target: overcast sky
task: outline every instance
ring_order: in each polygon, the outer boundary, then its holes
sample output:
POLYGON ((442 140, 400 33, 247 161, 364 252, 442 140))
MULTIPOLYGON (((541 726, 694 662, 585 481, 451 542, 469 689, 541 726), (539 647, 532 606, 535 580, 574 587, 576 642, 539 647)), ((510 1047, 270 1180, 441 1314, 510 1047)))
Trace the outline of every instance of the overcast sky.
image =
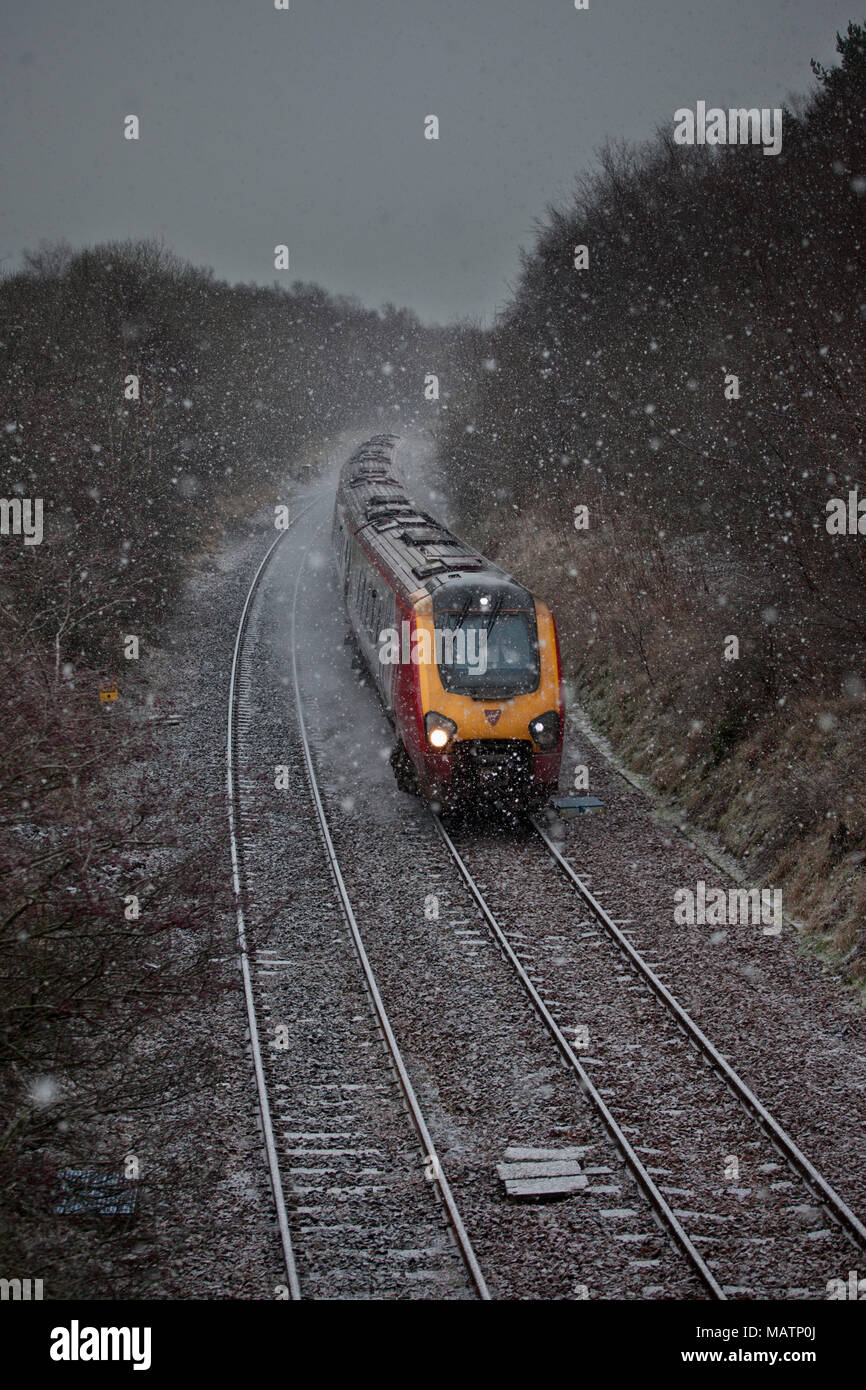
POLYGON ((289 279, 312 280, 376 306, 388 301, 413 307, 425 320, 467 315, 488 319, 507 298, 519 257, 548 201, 564 199, 606 136, 640 141, 699 98, 718 105, 774 106, 811 85, 810 57, 833 62, 835 31, 862 17, 854 0, 590 0, 590 11, 575 11, 573 0, 292 0, 289 12, 276 12, 272 0, 3 0, 0 254, 6 269, 16 266, 22 248, 62 238, 78 247, 111 238, 159 235, 179 254, 229 280, 273 281, 275 244, 290 246, 289 279), (123 117, 134 112, 142 123, 139 143, 123 139, 123 117), (424 117, 439 117, 440 141, 424 140, 424 117))

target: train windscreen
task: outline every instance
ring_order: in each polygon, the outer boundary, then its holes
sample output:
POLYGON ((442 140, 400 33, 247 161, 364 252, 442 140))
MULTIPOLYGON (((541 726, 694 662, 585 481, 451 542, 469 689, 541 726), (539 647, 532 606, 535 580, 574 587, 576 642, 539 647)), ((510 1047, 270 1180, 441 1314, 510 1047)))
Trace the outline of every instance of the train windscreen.
POLYGON ((507 612, 493 605, 492 611, 455 612, 440 613, 436 625, 441 630, 441 638, 437 643, 437 661, 441 681, 445 690, 478 698, 501 699, 532 692, 537 689, 540 677, 539 653, 535 617, 531 611, 507 612))

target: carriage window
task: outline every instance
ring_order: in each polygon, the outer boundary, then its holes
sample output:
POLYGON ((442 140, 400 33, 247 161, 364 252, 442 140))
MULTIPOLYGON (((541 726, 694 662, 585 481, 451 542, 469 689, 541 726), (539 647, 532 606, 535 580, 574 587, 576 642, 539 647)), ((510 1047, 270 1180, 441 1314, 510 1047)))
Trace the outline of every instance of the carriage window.
POLYGON ((374 598, 374 592, 368 576, 365 573, 363 584, 363 596, 360 611, 361 625, 369 632, 371 624, 371 617, 374 598))

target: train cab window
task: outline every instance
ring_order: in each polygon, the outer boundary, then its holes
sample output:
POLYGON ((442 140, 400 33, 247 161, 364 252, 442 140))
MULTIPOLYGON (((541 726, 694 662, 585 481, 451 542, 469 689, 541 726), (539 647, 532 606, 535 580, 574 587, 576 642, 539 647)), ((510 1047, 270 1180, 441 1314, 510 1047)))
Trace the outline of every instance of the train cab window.
POLYGON ((443 630, 442 658, 437 665, 444 690, 483 699, 502 699, 535 691, 540 683, 540 659, 535 611, 529 596, 515 586, 513 590, 487 595, 470 589, 452 597, 444 595, 434 605, 435 627, 443 630))
POLYGON ((440 675, 444 689, 457 693, 476 694, 484 698, 505 698, 534 691, 539 683, 539 656, 534 616, 522 613, 499 613, 492 625, 484 614, 468 614, 461 627, 464 639, 462 644, 455 642, 454 659, 440 663, 440 675), (480 669, 479 652, 484 652, 486 670, 480 669))

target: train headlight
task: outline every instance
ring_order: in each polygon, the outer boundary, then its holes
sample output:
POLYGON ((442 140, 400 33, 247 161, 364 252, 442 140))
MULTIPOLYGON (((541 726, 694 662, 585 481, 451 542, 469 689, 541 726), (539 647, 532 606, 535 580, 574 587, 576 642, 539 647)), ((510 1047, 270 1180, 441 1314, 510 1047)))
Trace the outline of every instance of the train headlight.
POLYGON ((425 730, 428 741, 433 748, 438 751, 443 751, 457 732, 457 726, 454 721, 434 711, 429 711, 425 717, 425 730))
POLYGON ((546 750, 554 748, 558 744, 560 729, 559 716, 557 711, 553 710, 544 713, 530 721, 529 731, 534 742, 539 749, 546 750))

